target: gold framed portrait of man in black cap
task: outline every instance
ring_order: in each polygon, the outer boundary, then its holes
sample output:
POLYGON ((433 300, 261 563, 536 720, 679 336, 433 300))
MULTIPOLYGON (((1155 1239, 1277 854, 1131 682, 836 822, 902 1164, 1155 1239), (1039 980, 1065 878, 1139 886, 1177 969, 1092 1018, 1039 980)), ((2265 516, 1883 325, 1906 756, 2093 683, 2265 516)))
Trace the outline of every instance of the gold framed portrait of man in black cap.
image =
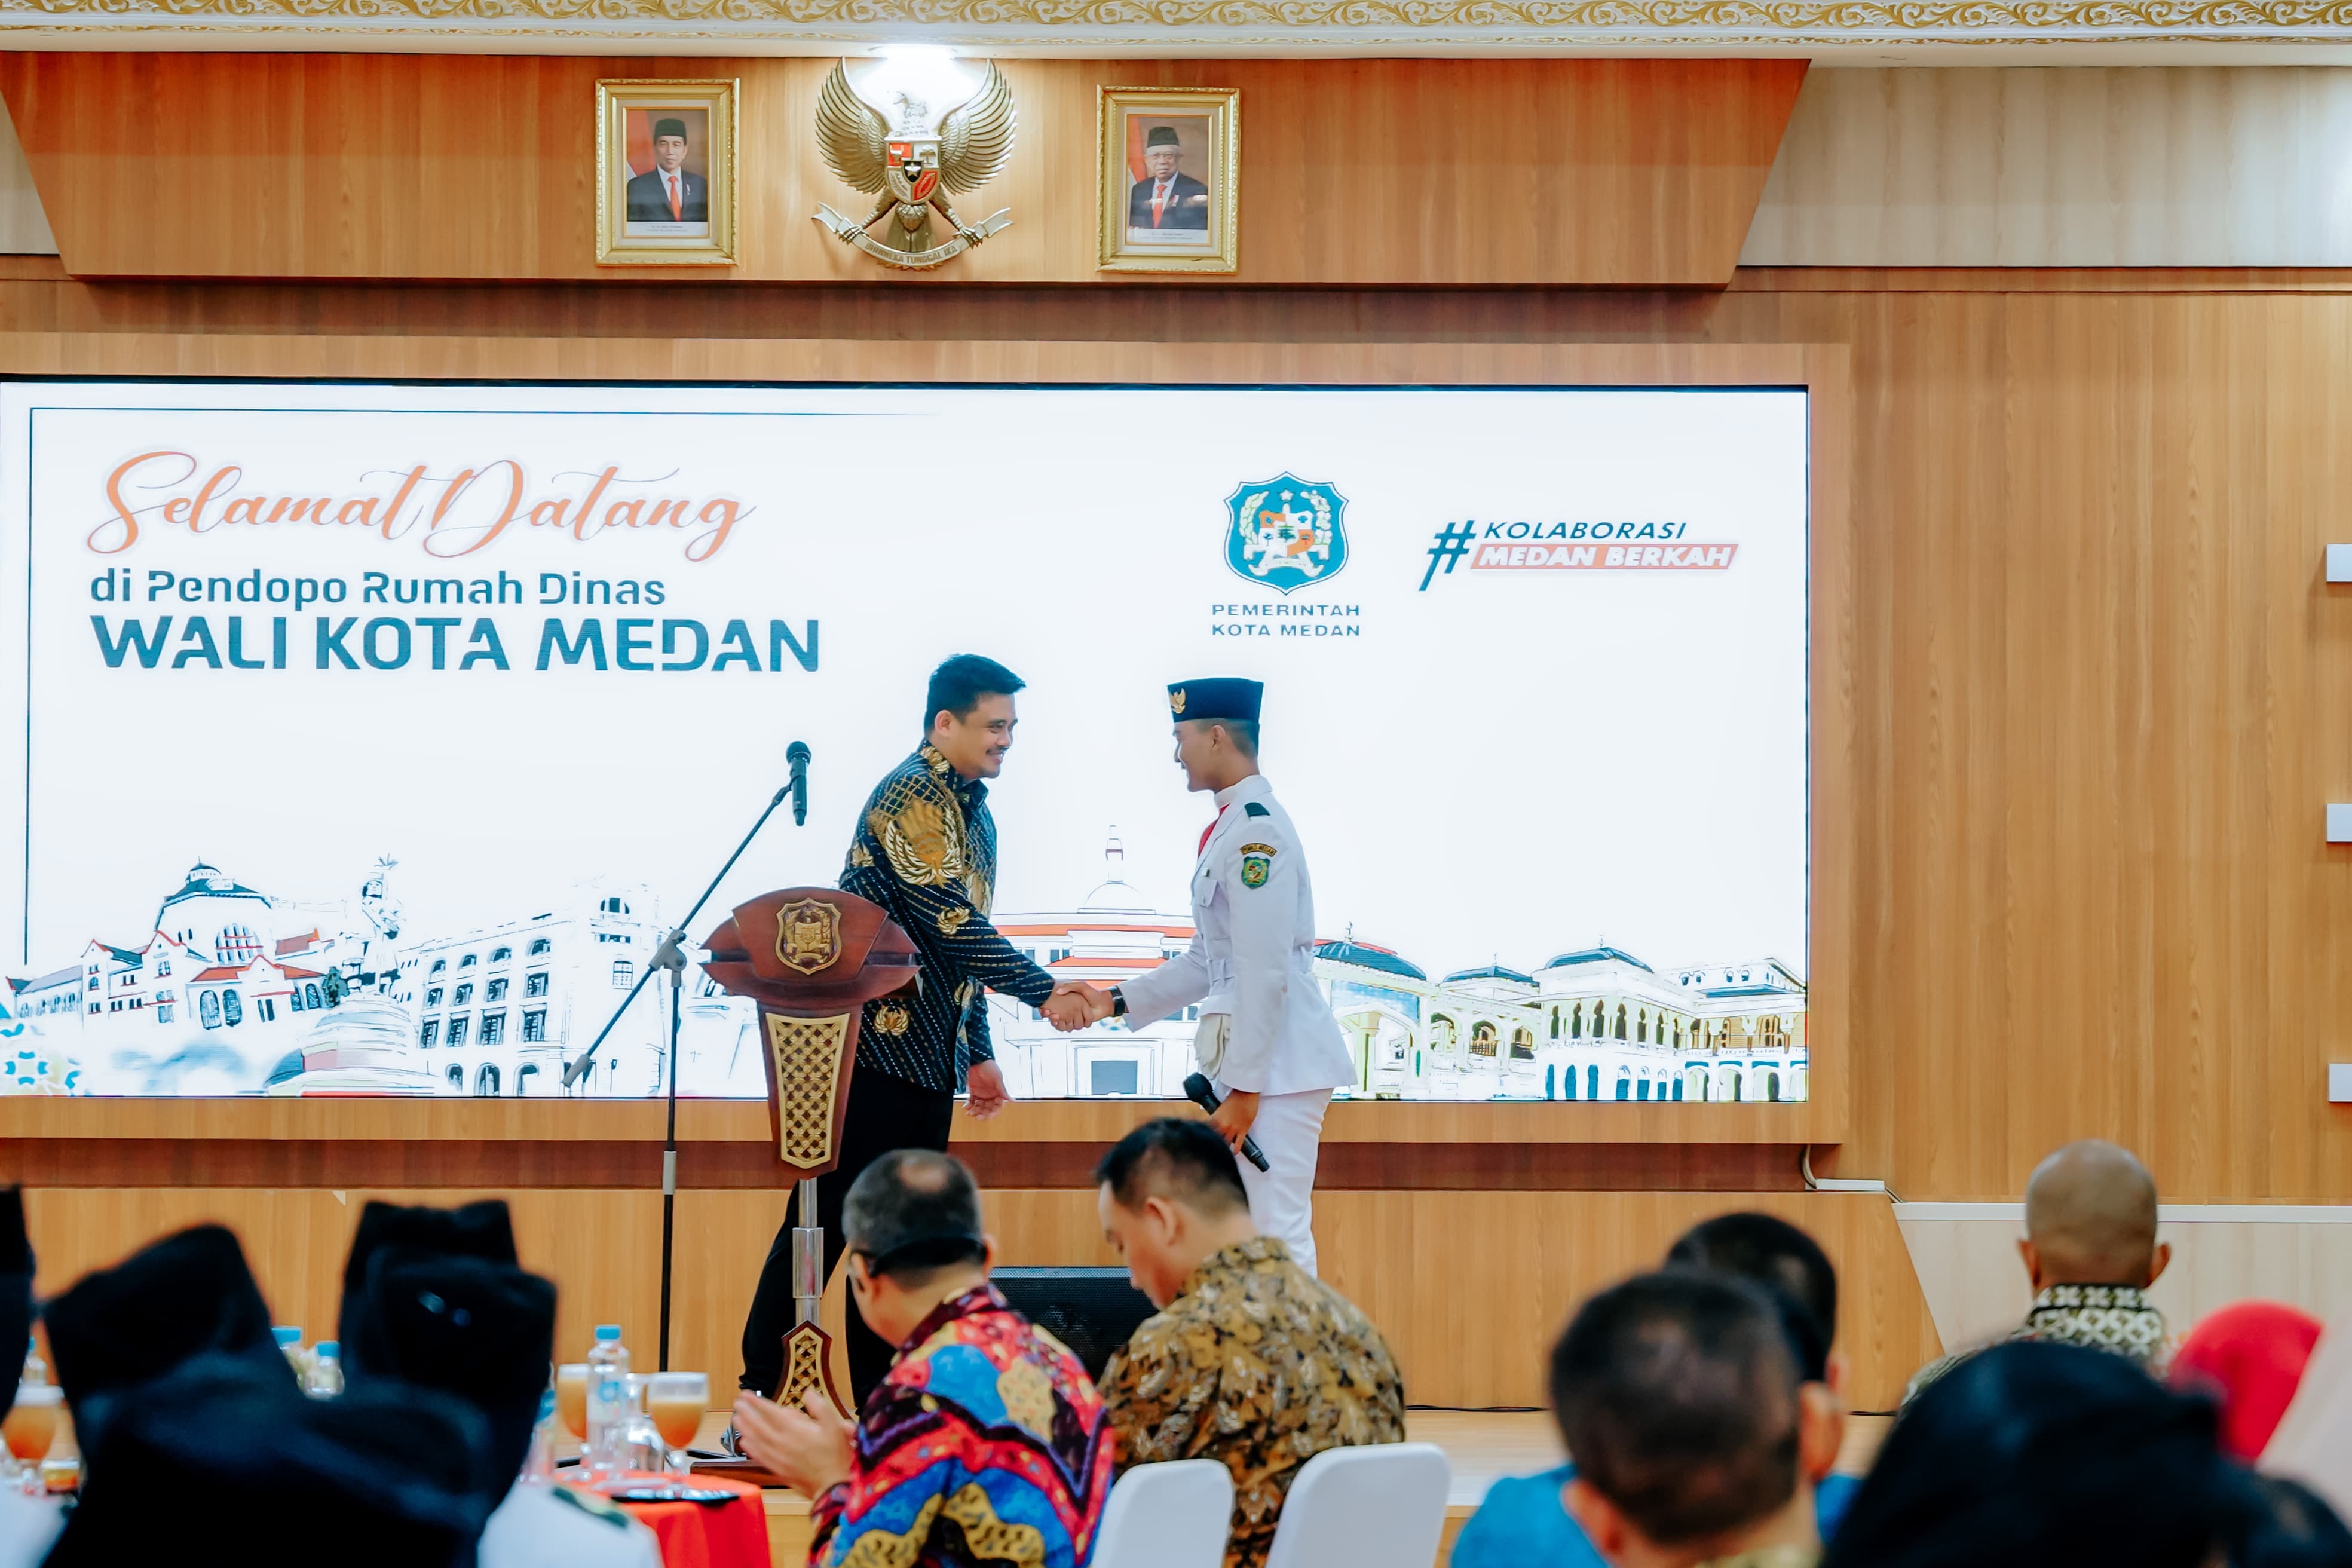
POLYGON ((733 265, 735 258, 737 83, 733 80, 604 80, 597 82, 598 150, 597 262, 601 265, 733 265))
POLYGON ((1154 89, 1099 88, 1098 270, 1232 273, 1237 267, 1238 90, 1230 89, 1154 89))

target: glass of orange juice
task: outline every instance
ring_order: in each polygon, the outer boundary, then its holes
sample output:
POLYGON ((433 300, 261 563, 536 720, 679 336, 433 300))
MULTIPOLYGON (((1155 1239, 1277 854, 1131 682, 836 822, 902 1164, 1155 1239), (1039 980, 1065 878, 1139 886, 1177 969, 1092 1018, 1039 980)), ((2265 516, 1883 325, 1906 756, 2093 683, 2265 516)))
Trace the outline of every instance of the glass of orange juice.
POLYGON ((14 1404, 0 1425, 0 1437, 17 1464, 16 1474, 22 1489, 37 1495, 42 1489, 40 1465, 56 1439, 63 1398, 62 1389, 55 1384, 19 1384, 14 1404))
POLYGON ((647 1410, 664 1440, 674 1451, 669 1458, 672 1469, 681 1472, 691 1470, 691 1458, 685 1453, 698 1431, 709 1405, 709 1384, 706 1373, 658 1373, 652 1375, 646 1384, 647 1410))
POLYGON ((556 1368, 555 1388, 559 1418, 564 1427, 576 1438, 584 1442, 587 1436, 587 1367, 585 1363, 564 1363, 556 1368))

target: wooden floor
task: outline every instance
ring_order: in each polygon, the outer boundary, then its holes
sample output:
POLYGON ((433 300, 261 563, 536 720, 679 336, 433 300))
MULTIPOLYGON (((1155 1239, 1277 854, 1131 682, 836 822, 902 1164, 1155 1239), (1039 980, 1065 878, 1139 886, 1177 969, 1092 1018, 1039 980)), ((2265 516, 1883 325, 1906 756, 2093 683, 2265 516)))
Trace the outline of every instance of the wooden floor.
MULTIPOLYGON (((1413 1410, 1408 1415, 1408 1438, 1435 1444, 1446 1451, 1454 1473, 1445 1529, 1434 1568, 1446 1568, 1454 1537, 1496 1480, 1505 1477, 1537 1473, 1559 1465, 1564 1455, 1549 1413, 1413 1410)), ((799 1568, 806 1562, 809 1538, 808 1500, 789 1490, 778 1489, 766 1493, 770 1545, 775 1568, 799 1568)), ((1890 1423, 1889 1416, 1854 1416, 1837 1466, 1840 1472, 1859 1475, 1867 1469, 1890 1423)), ((714 1450, 727 1419, 725 1412, 712 1412, 696 1446, 714 1450)))

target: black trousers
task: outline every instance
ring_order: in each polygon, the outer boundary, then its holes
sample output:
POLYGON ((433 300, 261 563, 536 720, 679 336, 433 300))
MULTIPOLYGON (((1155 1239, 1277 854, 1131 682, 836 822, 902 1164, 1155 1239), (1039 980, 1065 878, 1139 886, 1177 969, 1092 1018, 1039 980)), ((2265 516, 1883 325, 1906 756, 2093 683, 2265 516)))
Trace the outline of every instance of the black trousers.
MULTIPOLYGON (((845 1248, 841 1219, 847 1190, 867 1165, 891 1151, 910 1147, 946 1152, 955 1100, 952 1093, 923 1088, 858 1062, 854 1065, 842 1138, 842 1157, 834 1170, 817 1178, 817 1222, 824 1228, 824 1279, 829 1282, 845 1248)), ((763 1267, 743 1331, 741 1386, 772 1396, 783 1373, 782 1336, 793 1326, 795 1307, 792 1274, 792 1231, 797 1222, 797 1195, 763 1267)), ((868 1393, 883 1380, 897 1349, 867 1327, 852 1299, 845 1310, 845 1349, 850 1370, 853 1407, 861 1406, 868 1393)))

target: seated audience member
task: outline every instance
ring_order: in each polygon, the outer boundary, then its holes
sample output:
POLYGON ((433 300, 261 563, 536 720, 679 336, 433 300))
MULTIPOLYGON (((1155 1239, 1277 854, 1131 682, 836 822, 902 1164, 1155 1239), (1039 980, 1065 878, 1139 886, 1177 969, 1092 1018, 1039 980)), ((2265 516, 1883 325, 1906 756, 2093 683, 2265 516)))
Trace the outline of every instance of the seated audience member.
POLYGON ((271 1333, 271 1317, 233 1233, 215 1224, 192 1227, 152 1244, 114 1268, 89 1273, 44 1309, 52 1366, 70 1411, 89 1476, 97 1479, 103 1458, 96 1439, 126 1391, 165 1375, 196 1356, 227 1357, 247 1365, 256 1378, 296 1391, 292 1371, 271 1333))
MULTIPOLYGON (((378 1251, 396 1247, 443 1256, 475 1258, 494 1264, 515 1266, 519 1261, 509 1206, 504 1200, 489 1199, 454 1207, 397 1205, 373 1199, 363 1206, 347 1258, 342 1280, 341 1310, 345 1310, 363 1294, 369 1263, 378 1251)), ((339 1320, 338 1339, 347 1348, 353 1338, 352 1324, 339 1320)))
MULTIPOLYGON (((1678 1239, 1666 1255, 1667 1267, 1710 1268, 1770 1287, 1804 1311, 1811 1326, 1798 1319, 1800 1371, 1806 1381, 1823 1385, 1843 1418, 1846 1366, 1843 1355, 1832 1350, 1837 1324, 1837 1277, 1827 1257, 1804 1231, 1773 1215, 1737 1212, 1703 1222, 1678 1239)), ((1505 1478, 1496 1482, 1454 1542, 1453 1568, 1514 1568, 1535 1563, 1552 1568, 1599 1568, 1601 1559, 1563 1506, 1563 1489, 1575 1472, 1571 1464, 1536 1476, 1505 1478)), ((1814 1486, 1815 1521, 1822 1541, 1832 1536, 1860 1482, 1854 1478, 1833 1474, 1821 1478, 1814 1486)))
POLYGON ((510 1264, 416 1247, 376 1247, 356 1292, 347 1295, 341 1308, 342 1359, 352 1390, 407 1385, 441 1391, 470 1405, 486 1425, 488 1468, 482 1489, 501 1500, 488 1518, 477 1550, 479 1568, 660 1568, 654 1534, 622 1510, 575 1487, 520 1482, 549 1381, 556 1303, 553 1285, 510 1264))
POLYGON ((1828 1552, 1828 1568, 2077 1568, 2088 1563, 2120 1568, 2199 1568, 2254 1559, 2253 1545, 2267 1540, 2273 1562, 2331 1560, 2284 1555, 2296 1536, 2323 1548, 2333 1528, 2318 1518, 2325 1507, 2304 1492, 2294 1495, 2305 1529, 2284 1528, 2281 1491, 2266 1497, 2216 1447, 2216 1410, 2209 1399, 2177 1393, 2144 1374, 2131 1359, 2063 1342, 2005 1343, 1969 1357, 1925 1389, 1895 1423, 1828 1552))
POLYGON ((1109 1436, 1101 1401, 1075 1355, 1014 1310, 987 1279, 994 1244, 982 1231, 979 1194, 969 1169, 948 1154, 902 1149, 874 1162, 849 1188, 843 1212, 849 1289, 866 1323, 899 1350, 854 1423, 840 1419, 814 1389, 796 1411, 745 1391, 735 1403, 735 1425, 747 1455, 814 1500, 811 1564, 898 1563, 951 1568, 1010 1562, 1048 1568, 1080 1568, 1089 1561, 1111 1479, 1109 1436))
POLYGON ((199 1568, 467 1568, 494 1498, 479 1489, 486 1441, 480 1419, 464 1406, 429 1391, 391 1386, 352 1391, 331 1401, 306 1398, 289 1376, 268 1377, 254 1358, 206 1353, 124 1393, 89 1451, 83 1493, 47 1563, 53 1568, 118 1568, 144 1563, 199 1568))
POLYGON ((2352 1533, 2319 1495, 2295 1480, 2268 1476, 2244 1477, 2244 1502, 2231 1526, 2224 1554, 2230 1568, 2352 1568, 2352 1533))
MULTIPOLYGON (((36 1262, 26 1226, 21 1187, 0 1189, 0 1347, 26 1343, 34 1314, 33 1284, 36 1262)), ((63 1511, 53 1499, 27 1497, 11 1489, 0 1492, 0 1568, 30 1568, 47 1553, 63 1524, 63 1511)), ((15 1380, 9 1380, 0 1396, 0 1416, 9 1409, 16 1394, 15 1380)))
POLYGON ((1106 1236, 1125 1258, 1134 1284, 1159 1308, 1106 1367, 1103 1395, 1117 1438, 1118 1466, 1191 1458, 1215 1458, 1233 1472, 1236 1504, 1226 1568, 1255 1568, 1265 1559, 1289 1486, 1307 1459, 1328 1448, 1404 1440, 1402 1381, 1381 1336, 1360 1310, 1290 1259, 1284 1242, 1257 1233, 1232 1149, 1202 1121, 1165 1118, 1138 1127, 1112 1148, 1097 1167, 1098 1208, 1106 1236))
POLYGON ((2323 1329, 2319 1319, 2285 1303, 2249 1300, 2209 1313, 2183 1340, 2170 1365, 2169 1381, 2176 1389, 2210 1394, 2221 1405, 2220 1446, 2225 1454, 2249 1465, 2259 1458, 2290 1405, 2323 1329))
MULTIPOLYGON (((2026 1237, 2018 1245, 2035 1299, 2022 1324, 2006 1338, 2075 1344, 2116 1353, 2160 1377, 2169 1362, 2170 1347, 2164 1317, 2144 1294, 2169 1262, 2170 1246, 2158 1241, 2158 1193, 2150 1173, 2130 1152, 2101 1140, 2085 1140, 2068 1144, 2042 1161, 2028 1182, 2025 1203, 2026 1237)), ((1916 1375, 1906 1395, 1906 1403, 1974 1352, 1963 1352, 1931 1363, 1916 1375)))
POLYGON ((1566 1506, 1602 1559, 1618 1568, 1808 1568, 1821 1556, 1812 1487, 1835 1460, 1843 1420, 1825 1385, 1805 1381, 1790 1343, 1788 1304, 1748 1281, 1714 1271, 1677 1269, 1636 1278, 1591 1298, 1574 1316, 1552 1353, 1549 1382, 1554 1414, 1578 1469, 1564 1489, 1566 1506))

